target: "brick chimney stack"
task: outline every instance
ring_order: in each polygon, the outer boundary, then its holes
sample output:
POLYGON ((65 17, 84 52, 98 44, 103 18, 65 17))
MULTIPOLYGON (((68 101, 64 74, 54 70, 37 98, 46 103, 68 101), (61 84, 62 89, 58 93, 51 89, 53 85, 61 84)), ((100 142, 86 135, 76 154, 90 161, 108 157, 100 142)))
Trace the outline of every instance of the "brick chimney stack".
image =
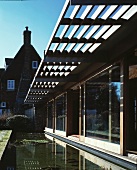
POLYGON ((30 45, 31 43, 31 31, 28 30, 28 26, 24 28, 26 28, 26 29, 23 34, 24 34, 24 44, 26 45, 30 45))

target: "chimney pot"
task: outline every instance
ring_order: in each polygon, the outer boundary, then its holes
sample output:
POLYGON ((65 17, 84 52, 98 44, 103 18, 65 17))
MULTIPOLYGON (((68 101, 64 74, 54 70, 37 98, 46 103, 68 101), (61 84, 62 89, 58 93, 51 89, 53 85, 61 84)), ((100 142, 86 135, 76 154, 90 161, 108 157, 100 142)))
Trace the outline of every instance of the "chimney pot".
POLYGON ((31 43, 31 31, 28 30, 28 26, 25 27, 26 29, 23 34, 24 34, 24 44, 26 45, 30 45, 31 43))
POLYGON ((26 31, 28 31, 28 26, 24 27, 26 28, 26 31))

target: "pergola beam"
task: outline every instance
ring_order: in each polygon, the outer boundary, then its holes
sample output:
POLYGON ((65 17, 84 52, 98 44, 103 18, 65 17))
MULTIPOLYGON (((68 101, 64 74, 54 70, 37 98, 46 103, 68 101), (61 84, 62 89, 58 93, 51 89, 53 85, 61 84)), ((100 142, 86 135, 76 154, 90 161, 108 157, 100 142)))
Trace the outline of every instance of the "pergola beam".
POLYGON ((97 39, 92 38, 88 39, 84 38, 79 39, 75 38, 68 39, 70 38, 65 38, 59 39, 61 38, 54 37, 52 41, 52 43, 61 43, 59 42, 64 43, 101 43, 105 40, 101 38, 100 38, 96 40, 97 39))
POLYGON ((76 75, 70 75, 66 77, 62 76, 64 77, 37 77, 35 80, 35 82, 77 82, 78 75, 74 74, 76 75))
POLYGON ((128 4, 133 5, 137 4, 137 1, 135 0, 70 0, 70 4, 73 5, 130 5, 128 4))
POLYGON ((99 18, 98 18, 95 20, 88 18, 86 18, 83 20, 79 18, 69 19, 71 18, 63 18, 60 23, 60 25, 71 25, 69 24, 74 25, 94 25, 92 26, 97 25, 121 25, 125 23, 126 21, 127 23, 127 21, 121 18, 117 20, 116 20, 109 18, 105 20, 105 23, 103 19, 99 18))
POLYGON ((36 95, 32 94, 34 95, 29 95, 28 98, 32 98, 30 97, 37 98, 41 98, 46 97, 46 95, 34 94, 36 95))
MULTIPOLYGON (((88 63, 93 63, 93 59, 92 61, 91 58, 94 59, 95 62, 107 62, 109 57, 111 57, 111 54, 108 53, 109 50, 106 51, 102 50, 101 51, 96 54, 97 53, 92 53, 91 55, 91 53, 87 51, 88 52, 83 53, 80 51, 76 53, 77 52, 69 52, 71 53, 66 52, 62 52, 62 53, 58 51, 54 52, 54 53, 51 51, 48 52, 48 57, 45 57, 45 62, 65 62, 69 61, 73 62, 77 60, 77 62, 88 63)), ((99 46, 98 48, 100 48, 99 46)))
MULTIPOLYGON (((53 92, 56 91, 52 88, 47 89, 46 87, 46 89, 42 88, 32 88, 31 87, 30 92, 39 92, 37 91, 43 92, 47 91, 49 92, 53 92)), ((57 87, 56 86, 56 88, 57 88, 57 87)), ((58 89, 59 91, 59 88, 58 89)))
POLYGON ((48 62, 44 62, 42 66, 43 69, 43 66, 77 66, 78 64, 78 62, 76 62, 72 64, 72 62, 67 62, 67 65, 66 62, 53 62, 55 63, 51 62, 46 63, 48 62))
POLYGON ((45 55, 44 61, 47 62, 81 62, 85 59, 84 58, 80 56, 78 58, 76 54, 76 56, 75 58, 75 55, 72 55, 76 53, 73 53, 71 56, 71 53, 67 54, 67 52, 65 52, 58 54, 60 53, 57 54, 56 52, 51 54, 51 52, 49 55, 49 51, 46 57, 45 55))

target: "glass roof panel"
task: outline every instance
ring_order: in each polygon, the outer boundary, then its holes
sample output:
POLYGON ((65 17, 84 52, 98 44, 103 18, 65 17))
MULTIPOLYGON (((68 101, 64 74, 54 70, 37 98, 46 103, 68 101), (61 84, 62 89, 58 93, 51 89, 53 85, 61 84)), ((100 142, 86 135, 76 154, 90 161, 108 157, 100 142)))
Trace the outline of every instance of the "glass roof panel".
POLYGON ((88 5, 82 14, 80 18, 83 19, 87 16, 88 12, 91 10, 92 6, 93 5, 88 5))
POLYGON ((64 37, 68 38, 68 37, 72 31, 74 27, 74 25, 71 25, 67 31, 64 37))
POLYGON ((76 45, 73 50, 76 52, 78 52, 78 50, 85 44, 83 43, 80 43, 76 44, 76 45))
POLYGON ((104 20, 108 18, 117 7, 119 5, 108 5, 99 16, 99 18, 104 19, 104 20))
POLYGON ((66 72, 71 66, 65 66, 64 70, 65 68, 66 72))
POLYGON ((72 30, 68 36, 68 37, 70 40, 75 33, 79 26, 80 25, 75 25, 72 30))
POLYGON ((46 72, 45 75, 46 76, 50 73, 48 72, 46 72))
POLYGON ((129 5, 122 5, 124 6, 120 5, 110 17, 111 18, 116 20, 120 18, 120 16, 131 6, 129 5))
POLYGON ((137 5, 133 5, 121 18, 126 19, 127 19, 127 20, 137 12, 137 5))
POLYGON ((69 75, 70 72, 65 72, 64 74, 65 76, 69 75))
POLYGON ((65 51, 66 49, 69 53, 75 45, 77 43, 69 43, 65 49, 65 51))
POLYGON ((106 39, 116 31, 121 25, 115 25, 111 27, 102 37, 102 38, 106 39))
POLYGON ((81 32, 84 27, 83 25, 79 27, 79 28, 74 35, 74 38, 76 38, 80 32, 81 32))
POLYGON ((52 43, 49 49, 50 50, 52 50, 54 52, 56 49, 59 43, 52 43))
POLYGON ((69 26, 70 25, 65 25, 59 37, 62 38, 67 30, 69 26))
POLYGON ((81 50, 83 53, 92 45, 92 43, 88 43, 84 45, 81 50))
POLYGON ((87 39, 91 38, 91 37, 100 26, 101 25, 93 25, 95 26, 91 26, 88 30, 83 37, 87 39))
POLYGON ((54 72, 54 73, 56 77, 59 73, 60 72, 54 72))
POLYGON ((77 66, 73 66, 69 68, 71 69, 69 70, 73 71, 77 66))
POLYGON ((63 51, 67 44, 68 43, 60 43, 60 44, 57 50, 59 50, 61 53, 63 51))
POLYGON ((51 70, 53 66, 47 66, 48 70, 51 70))
POLYGON ((56 70, 57 70, 58 66, 53 66, 53 69, 56 70))
POLYGON ((79 29, 75 35, 74 37, 77 37, 75 38, 80 39, 87 30, 88 29, 90 25, 87 25, 79 27, 81 28, 81 30, 79 29))
POLYGON ((105 26, 101 26, 93 36, 93 38, 97 39, 111 26, 109 25, 103 25, 105 26))
POLYGON ((64 67, 62 64, 60 67, 59 65, 59 70, 61 71, 64 67))
POLYGON ((98 48, 99 45, 100 47, 101 43, 95 43, 89 50, 90 54, 91 53, 97 48, 98 48))
POLYGON ((66 18, 70 18, 71 15, 75 7, 76 6, 71 6, 71 4, 66 12, 65 16, 63 17, 66 18))
POLYGON ((64 25, 60 25, 55 36, 56 37, 60 37, 61 34, 65 26, 64 25))
POLYGON ((80 5, 76 5, 75 7, 74 5, 74 8, 69 18, 72 19, 73 19, 80 7, 80 5))
POLYGON ((85 10, 87 6, 85 5, 83 5, 79 10, 79 11, 76 16, 76 18, 80 18, 85 10))
POLYGON ((88 16, 88 18, 95 19, 97 18, 100 13, 105 7, 105 5, 98 5, 100 6, 96 5, 94 7, 88 16))
POLYGON ((54 73, 55 72, 50 72, 50 76, 52 76, 54 73))
POLYGON ((58 73, 60 74, 61 77, 64 73, 65 72, 63 72, 58 73))

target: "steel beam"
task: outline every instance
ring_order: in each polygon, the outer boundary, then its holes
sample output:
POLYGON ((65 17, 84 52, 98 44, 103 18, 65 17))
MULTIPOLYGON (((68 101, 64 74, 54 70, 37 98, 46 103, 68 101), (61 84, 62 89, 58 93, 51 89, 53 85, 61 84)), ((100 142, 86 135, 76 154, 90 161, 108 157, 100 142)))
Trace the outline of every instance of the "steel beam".
POLYGON ((70 0, 70 4, 73 5, 130 5, 128 4, 133 5, 137 4, 137 1, 135 0, 70 0))
POLYGON ((97 39, 92 38, 88 39, 84 38, 79 39, 75 38, 68 39, 70 38, 65 38, 59 39, 61 38, 54 37, 52 41, 52 43, 61 43, 59 42, 64 43, 101 43, 105 40, 101 38, 100 38, 96 40, 97 39))
POLYGON ((74 25, 121 25, 125 23, 126 21, 127 23, 127 21, 121 18, 117 20, 116 20, 109 18, 104 21, 103 19, 99 18, 95 19, 95 20, 88 18, 86 18, 83 20, 79 18, 69 19, 71 18, 63 18, 60 23, 60 25, 71 25, 69 24, 74 25))
POLYGON ((69 75, 66 77, 62 76, 64 77, 37 77, 35 80, 35 82, 77 82, 78 75, 69 75))

